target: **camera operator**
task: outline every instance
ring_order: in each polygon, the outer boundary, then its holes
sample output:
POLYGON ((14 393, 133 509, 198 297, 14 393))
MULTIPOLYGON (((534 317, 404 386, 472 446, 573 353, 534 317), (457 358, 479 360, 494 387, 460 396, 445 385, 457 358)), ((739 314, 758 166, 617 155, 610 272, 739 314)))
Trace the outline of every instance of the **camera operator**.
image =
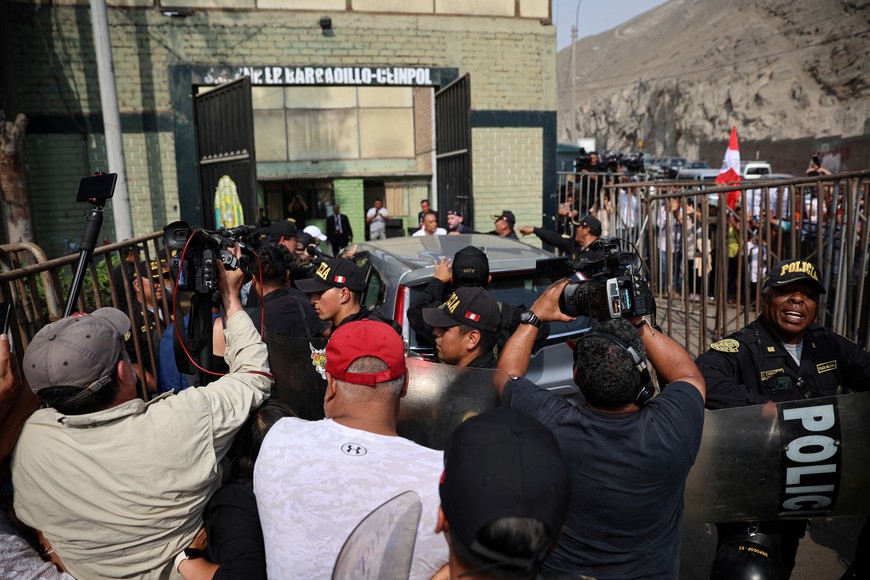
POLYGON ((591 215, 587 215, 578 222, 574 222, 575 228, 573 239, 567 235, 539 227, 522 226, 517 230, 524 236, 534 234, 543 242, 551 245, 561 250, 563 254, 568 256, 573 260, 577 260, 580 254, 587 251, 590 245, 602 235, 602 224, 597 218, 591 215))
MULTIPOLYGON (((286 286, 295 257, 281 245, 271 244, 259 249, 257 253, 263 280, 253 276, 251 289, 259 298, 257 306, 246 307, 245 310, 259 330, 263 324, 265 335, 306 338, 326 336, 329 328, 328 324, 320 320, 304 293, 297 289, 286 286)), ((222 318, 216 318, 214 322, 213 335, 213 355, 224 356, 225 345, 222 318)), ((299 240, 308 234, 300 234, 299 240)))
POLYGON ((12 466, 16 513, 23 522, 43 532, 71 574, 76 578, 169 577, 175 555, 189 545, 199 530, 206 501, 221 482, 220 461, 249 413, 269 396, 272 383, 265 346, 238 299, 244 275, 241 269, 226 271, 220 266, 216 271, 227 318, 227 358, 232 373, 203 388, 187 389, 176 395, 165 395, 147 403, 136 397, 135 377, 122 340, 131 323, 125 314, 113 308, 101 308, 92 314, 65 318, 42 328, 33 338, 24 356, 24 369, 29 385, 45 405, 28 419, 19 439, 12 466))
POLYGON ((809 168, 806 171, 806 175, 809 177, 816 177, 824 175, 831 175, 830 171, 822 166, 821 160, 819 156, 816 154, 812 156, 809 168))
POLYGON ((526 371, 540 321, 572 321, 560 308, 560 297, 568 282, 564 279, 550 286, 533 304, 530 313, 505 346, 498 367, 514 378, 499 389, 504 403, 529 414, 554 432, 573 476, 573 491, 567 521, 556 547, 544 566, 544 575, 671 579, 679 577, 680 535, 685 482, 700 445, 704 416, 705 382, 690 356, 681 346, 640 317, 603 323, 578 340, 574 353, 574 380, 585 400, 578 406, 522 377, 526 371), (646 357, 666 387, 653 399, 646 357))

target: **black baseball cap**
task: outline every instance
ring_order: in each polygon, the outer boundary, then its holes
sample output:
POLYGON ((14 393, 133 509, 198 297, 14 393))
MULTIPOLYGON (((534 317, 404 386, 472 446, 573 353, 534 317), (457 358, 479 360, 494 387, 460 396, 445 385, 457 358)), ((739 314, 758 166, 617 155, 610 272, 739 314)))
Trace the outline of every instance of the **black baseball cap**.
POLYGON ((500 324, 501 316, 497 301, 485 290, 478 287, 462 287, 457 289, 447 300, 444 304, 436 308, 424 308, 422 313, 424 321, 427 325, 437 328, 448 328, 460 325, 465 325, 483 331, 496 332, 500 324))
POLYGON ((471 418, 457 426, 451 435, 444 453, 445 466, 439 488, 442 509, 447 519, 451 537, 482 558, 510 568, 533 572, 540 566, 559 534, 567 514, 571 491, 571 478, 554 434, 533 418, 509 407, 498 407, 471 418), (481 541, 480 531, 498 519, 510 517, 537 519, 545 525, 550 540, 534 554, 499 553, 481 541))
POLYGON ((775 267, 771 269, 765 282, 763 288, 778 287, 786 286, 790 284, 802 281, 807 281, 821 293, 826 293, 826 290, 819 280, 819 274, 818 270, 813 263, 796 259, 782 261, 775 267))
POLYGON ((452 263, 452 278, 453 282, 456 287, 472 286, 483 287, 489 282, 489 266, 488 259, 485 253, 477 247, 471 246, 467 246, 457 252, 454 256, 452 263))
POLYGON ((272 223, 269 228, 269 232, 275 242, 282 237, 286 238, 297 237, 297 228, 294 221, 286 220, 279 220, 272 223))
POLYGON ((602 232, 602 225, 600 221, 595 217, 591 215, 587 215, 580 220, 574 222, 574 226, 581 226, 588 227, 591 234, 597 236, 601 236, 602 232))
POLYGON ((152 279, 152 281, 158 281, 163 277, 169 277, 169 271, 162 272, 159 262, 155 260, 146 261, 144 260, 139 262, 133 273, 133 279, 148 277, 152 279))
POLYGON ((331 288, 347 288, 352 291, 359 292, 363 291, 365 287, 364 277, 361 268, 351 261, 343 258, 334 258, 323 261, 316 270, 312 278, 296 280, 296 285, 299 290, 305 293, 311 293, 322 292, 331 288))
POLYGON ((512 228, 515 224, 516 220, 515 216, 512 211, 508 210, 504 210, 499 214, 494 214, 491 216, 494 221, 498 221, 504 218, 512 228))
POLYGON ((457 210, 452 209, 447 211, 447 215, 455 215, 460 217, 464 217, 463 213, 461 210, 455 209, 457 210))

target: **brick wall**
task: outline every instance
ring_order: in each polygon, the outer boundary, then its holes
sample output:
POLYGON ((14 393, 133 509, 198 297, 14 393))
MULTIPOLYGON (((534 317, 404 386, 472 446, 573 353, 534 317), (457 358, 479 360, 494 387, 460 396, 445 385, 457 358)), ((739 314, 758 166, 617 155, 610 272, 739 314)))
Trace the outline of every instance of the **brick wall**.
MULTIPOLYGON (((482 128, 473 130, 473 172, 475 199, 475 222, 477 231, 488 231, 492 229, 491 215, 499 213, 503 210, 511 210, 517 218, 517 227, 524 225, 540 226, 542 210, 541 188, 542 178, 542 130, 534 128, 482 128)), ((540 241, 534 236, 529 236, 523 241, 540 247, 540 241)))
POLYGON ((366 208, 364 206, 364 188, 362 179, 336 179, 333 184, 336 203, 340 204, 342 214, 348 215, 354 234, 354 241, 364 241, 367 227, 364 219, 366 208))

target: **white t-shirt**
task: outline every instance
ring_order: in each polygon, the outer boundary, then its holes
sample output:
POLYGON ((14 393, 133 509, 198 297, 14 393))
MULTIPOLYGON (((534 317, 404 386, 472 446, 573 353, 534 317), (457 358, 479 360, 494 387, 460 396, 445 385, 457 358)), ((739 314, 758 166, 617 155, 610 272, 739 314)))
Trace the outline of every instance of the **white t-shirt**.
MULTIPOLYGON (((427 235, 425 229, 421 228, 412 234, 413 237, 419 237, 427 235)), ((443 228, 438 227, 433 235, 447 235, 447 230, 443 228)))
POLYGON ((435 532, 439 501, 438 484, 443 468, 443 454, 396 436, 385 436, 346 427, 331 420, 308 421, 286 417, 277 422, 266 436, 255 465, 254 486, 264 538, 269 578, 329 578, 343 544, 360 521, 381 504, 405 491, 414 490, 421 498, 423 509, 417 535, 410 578, 430 578, 448 559, 447 541, 435 532))
POLYGON ((389 217, 388 211, 382 206, 379 210, 373 207, 368 209, 366 216, 368 218, 372 218, 370 225, 370 229, 373 230, 385 229, 386 221, 389 217))

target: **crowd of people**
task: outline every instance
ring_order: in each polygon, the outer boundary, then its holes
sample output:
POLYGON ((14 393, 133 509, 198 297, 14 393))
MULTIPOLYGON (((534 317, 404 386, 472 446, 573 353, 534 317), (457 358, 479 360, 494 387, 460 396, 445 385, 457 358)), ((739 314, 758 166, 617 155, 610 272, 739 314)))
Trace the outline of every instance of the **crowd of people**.
MULTIPOLYGON (((0 518, 0 576, 31 578, 329 578, 362 521, 410 496, 419 512, 416 533, 390 537, 390 526, 407 520, 393 512, 357 566, 393 571, 380 577, 441 578, 678 578, 685 484, 700 449, 706 410, 797 401, 870 389, 870 353, 815 323, 819 298, 826 289, 811 261, 785 260, 758 276, 761 316, 740 331, 711 345, 697 360, 644 315, 599 322, 573 343, 573 380, 582 397, 575 403, 525 378, 533 353, 548 339, 550 324, 573 321, 559 306, 567 279, 553 283, 529 307, 498 302, 488 290, 491 279, 486 250, 470 246, 433 262, 434 276, 408 306, 408 323, 422 344, 434 345, 438 364, 489 370, 500 407, 457 417, 442 452, 398 435, 403 398, 413 389, 400 325, 363 304, 364 275, 353 258, 324 256, 320 242, 329 242, 335 255, 354 240, 350 222, 336 204, 325 231, 284 219, 270 223, 256 243, 257 276, 246 282, 244 271, 218 268, 219 290, 212 297, 210 353, 215 380, 177 369, 172 331, 155 338, 155 323, 182 324, 160 308, 173 280, 160 259, 120 266, 132 303, 65 318, 42 327, 30 340, 19 369, 5 334, 0 339, 0 413, 6 501, 14 509, 0 518), (306 420, 275 397, 266 336, 328 339, 324 353, 323 420, 306 420), (157 366, 145 361, 141 342, 157 343, 157 366), (140 392, 162 393, 146 403, 140 392)), ((735 578, 733 551, 754 541, 773 580, 790 576, 806 519, 717 523, 719 548, 710 577, 735 578)), ((515 238, 532 234, 576 261, 606 234, 595 203, 565 208, 563 231, 517 225, 511 210, 494 214, 491 234, 515 238)), ((692 205, 675 197, 662 204, 658 231, 697 235, 692 205)), ((424 199, 415 237, 463 232, 463 212, 450 210, 446 230, 424 199)), ((384 236, 389 213, 380 199, 365 214, 372 240, 384 236)), ((846 578, 867 578, 866 529, 846 578)), ((695 238, 664 241, 660 263, 674 263, 672 248, 694 246, 695 238)), ((660 272, 663 285, 682 286, 679 269, 660 272)))

